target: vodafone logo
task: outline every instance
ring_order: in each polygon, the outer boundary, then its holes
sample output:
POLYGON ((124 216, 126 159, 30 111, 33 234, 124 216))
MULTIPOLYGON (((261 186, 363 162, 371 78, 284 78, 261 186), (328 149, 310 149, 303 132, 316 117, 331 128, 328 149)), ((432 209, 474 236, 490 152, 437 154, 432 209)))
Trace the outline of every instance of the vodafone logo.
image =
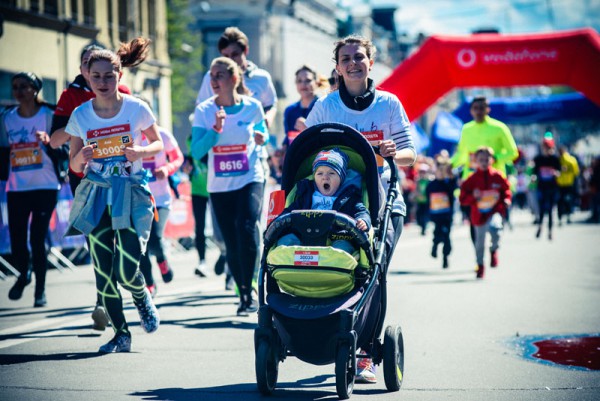
POLYGON ((464 68, 468 68, 473 67, 476 61, 476 54, 474 50, 470 49, 462 49, 458 52, 457 57, 457 61, 460 66, 464 68))
POLYGON ((273 199, 271 199, 269 203, 268 213, 271 214, 273 212, 275 205, 275 203, 273 199))

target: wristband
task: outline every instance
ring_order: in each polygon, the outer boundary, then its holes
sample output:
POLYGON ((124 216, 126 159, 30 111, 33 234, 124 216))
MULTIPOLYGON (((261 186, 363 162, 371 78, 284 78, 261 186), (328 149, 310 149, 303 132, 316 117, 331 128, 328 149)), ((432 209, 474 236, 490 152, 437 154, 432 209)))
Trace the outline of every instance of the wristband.
POLYGON ((213 125, 212 129, 219 134, 221 134, 223 132, 223 128, 219 129, 216 128, 216 125, 213 125))

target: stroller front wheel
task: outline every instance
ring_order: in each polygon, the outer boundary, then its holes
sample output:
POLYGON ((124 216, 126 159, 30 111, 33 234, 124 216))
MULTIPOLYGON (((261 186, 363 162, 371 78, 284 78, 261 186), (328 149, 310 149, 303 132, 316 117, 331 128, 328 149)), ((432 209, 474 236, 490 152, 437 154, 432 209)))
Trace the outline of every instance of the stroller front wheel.
POLYGON ((336 356, 335 366, 336 388, 339 399, 343 400, 349 398, 353 390, 355 378, 355 356, 352 351, 352 346, 341 344, 338 348, 336 356))
POLYGON ((389 326, 385 329, 383 348, 383 367, 385 384, 388 391, 398 391, 402 385, 404 370, 404 348, 402 331, 400 326, 389 326))
POLYGON ((256 349, 255 362, 255 367, 258 390, 264 395, 271 395, 275 388, 278 376, 278 367, 279 363, 277 353, 275 347, 266 340, 260 340, 256 349))

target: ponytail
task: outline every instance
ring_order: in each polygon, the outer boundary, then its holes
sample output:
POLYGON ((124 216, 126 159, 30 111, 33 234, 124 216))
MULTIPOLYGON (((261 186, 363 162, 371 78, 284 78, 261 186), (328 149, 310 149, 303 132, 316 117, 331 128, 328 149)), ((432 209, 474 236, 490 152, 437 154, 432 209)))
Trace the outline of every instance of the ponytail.
POLYGON ((115 70, 120 72, 123 67, 135 67, 142 63, 147 57, 151 40, 142 37, 138 37, 127 43, 121 43, 119 49, 116 53, 110 50, 94 50, 90 56, 88 63, 88 69, 90 69, 93 63, 100 60, 109 61, 113 66, 115 70))
POLYGON ((135 67, 142 63, 147 57, 151 40, 141 37, 139 37, 132 40, 128 43, 121 43, 120 47, 116 54, 118 55, 121 61, 121 67, 135 67))

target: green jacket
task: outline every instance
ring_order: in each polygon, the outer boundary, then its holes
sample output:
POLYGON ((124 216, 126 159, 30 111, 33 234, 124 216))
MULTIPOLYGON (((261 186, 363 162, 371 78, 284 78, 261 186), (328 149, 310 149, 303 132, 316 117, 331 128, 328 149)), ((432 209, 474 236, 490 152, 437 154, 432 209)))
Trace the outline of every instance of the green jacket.
POLYGON ((495 161, 492 166, 506 176, 506 165, 510 165, 518 156, 518 150, 513 137, 508 127, 503 123, 486 115, 485 121, 481 123, 473 121, 467 123, 463 126, 460 139, 455 152, 451 159, 453 167, 463 167, 462 180, 466 179, 475 169, 473 162, 473 156, 478 147, 487 146, 493 149, 495 153, 495 161))

